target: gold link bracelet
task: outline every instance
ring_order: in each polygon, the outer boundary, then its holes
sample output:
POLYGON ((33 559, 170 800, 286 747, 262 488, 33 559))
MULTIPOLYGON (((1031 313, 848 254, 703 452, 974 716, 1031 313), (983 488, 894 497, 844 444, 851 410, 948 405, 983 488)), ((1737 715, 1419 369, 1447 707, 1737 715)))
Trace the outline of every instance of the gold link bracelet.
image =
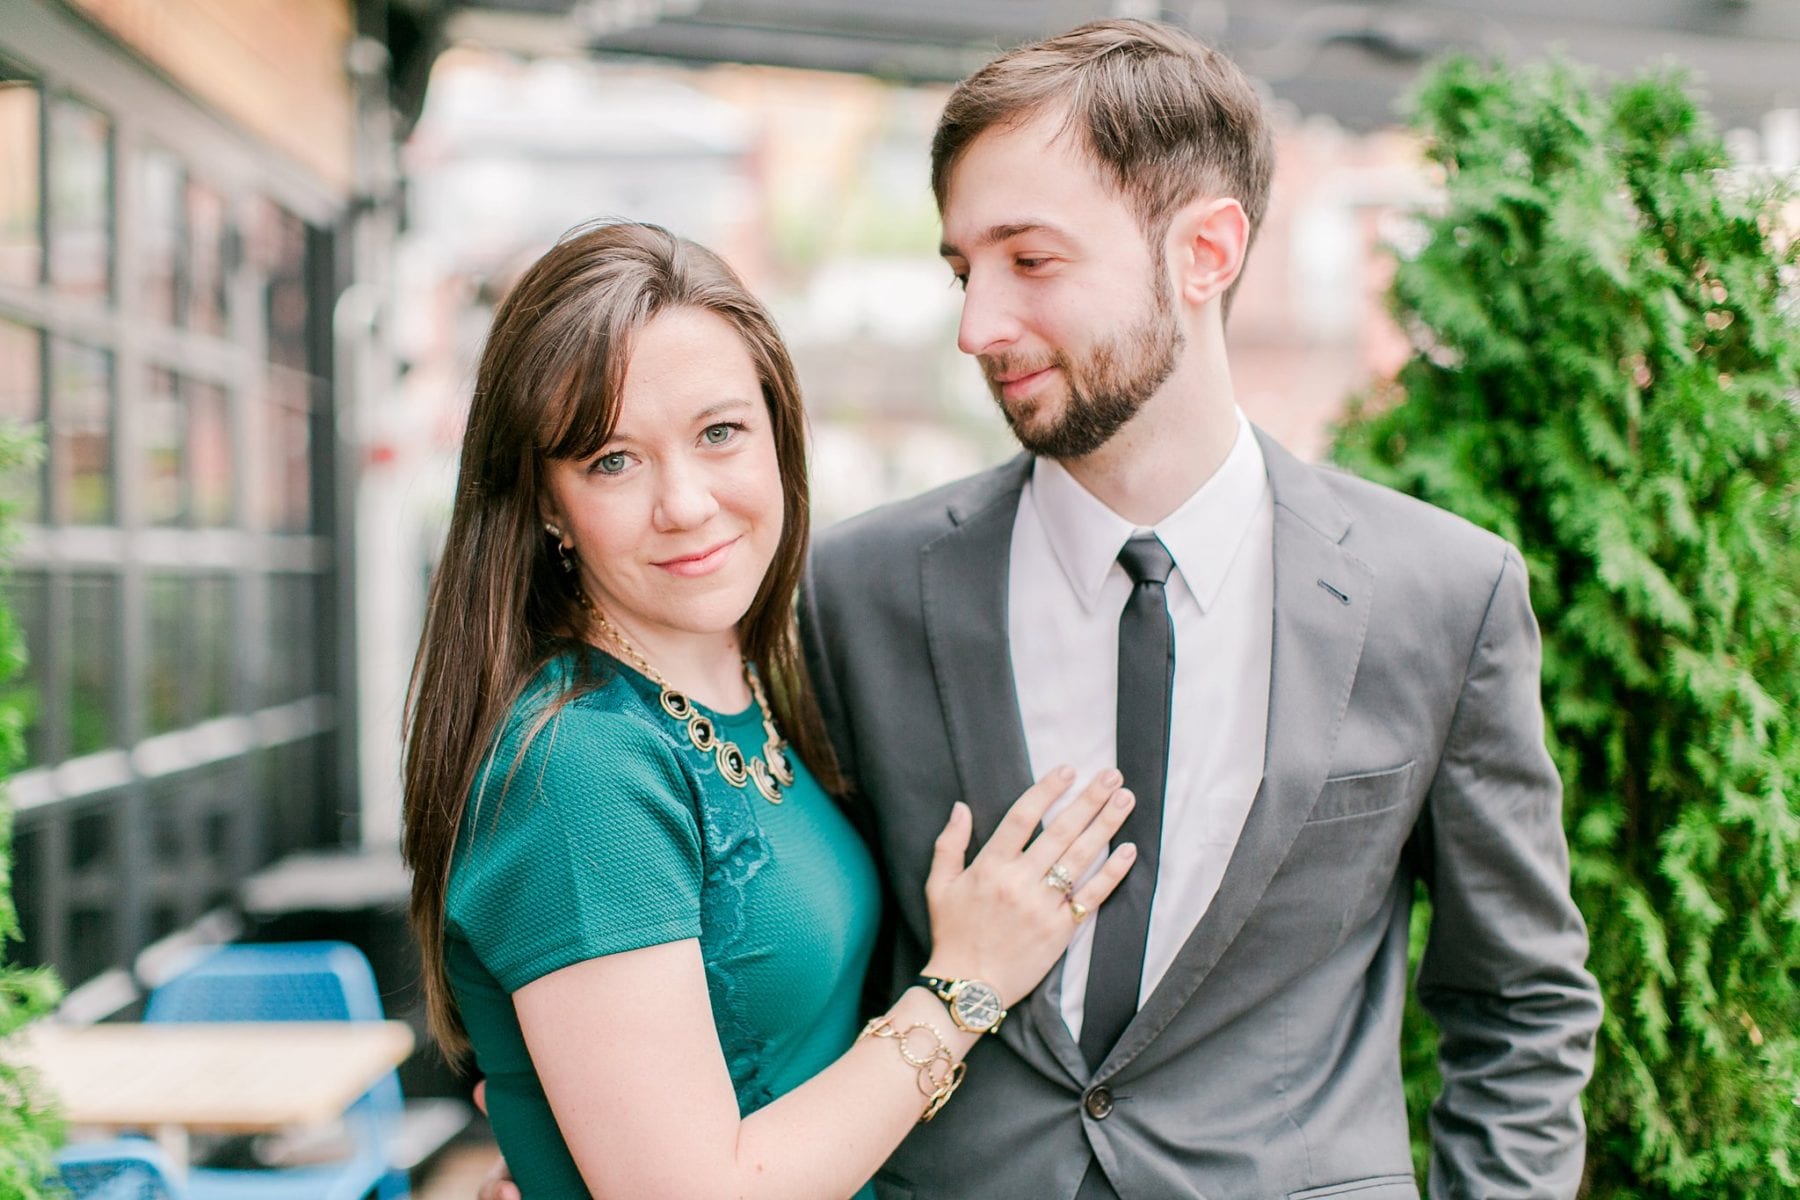
POLYGON ((966 1063, 955 1062, 939 1031, 929 1023, 915 1023, 902 1031, 896 1028, 888 1016, 872 1018, 863 1028, 857 1040, 869 1037, 895 1040, 901 1058, 917 1071, 917 1086, 928 1102, 919 1119, 920 1123, 929 1122, 956 1091, 966 1071, 966 1063), (909 1045, 909 1039, 921 1030, 931 1035, 935 1044, 929 1053, 920 1058, 909 1045))

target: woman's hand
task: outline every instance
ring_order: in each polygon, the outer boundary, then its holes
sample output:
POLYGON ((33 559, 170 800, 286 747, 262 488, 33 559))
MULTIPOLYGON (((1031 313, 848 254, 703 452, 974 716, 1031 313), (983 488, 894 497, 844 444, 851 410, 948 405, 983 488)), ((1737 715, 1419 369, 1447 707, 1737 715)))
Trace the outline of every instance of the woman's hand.
POLYGON ((960 801, 937 839, 926 889, 933 949, 924 973, 940 977, 980 979, 992 985, 1009 1008, 1032 990, 1065 951, 1079 923, 1076 914, 1095 909, 1111 894, 1135 859, 1136 847, 1125 843, 1107 855, 1107 846, 1135 802, 1116 770, 1101 771, 1069 806, 1032 838, 1048 809, 1075 781, 1073 768, 1058 767, 1022 794, 971 863, 963 866, 972 831, 972 815, 960 801), (1049 883, 1051 869, 1059 863, 1073 881, 1082 881, 1093 864, 1105 857, 1102 867, 1069 894, 1049 883))

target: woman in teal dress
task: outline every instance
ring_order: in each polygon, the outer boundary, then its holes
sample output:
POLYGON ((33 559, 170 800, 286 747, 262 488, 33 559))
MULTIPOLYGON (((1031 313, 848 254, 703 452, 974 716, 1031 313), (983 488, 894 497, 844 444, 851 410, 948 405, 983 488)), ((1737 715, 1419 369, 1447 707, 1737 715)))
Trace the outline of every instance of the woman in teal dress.
POLYGON ((972 861, 967 807, 950 805, 927 889, 933 944, 924 982, 863 1025, 857 1002, 879 912, 874 864, 832 795, 845 791, 806 681, 791 623, 808 530, 803 413, 789 358, 767 314, 717 256, 651 226, 596 225, 565 238, 527 271, 498 309, 477 376, 446 547, 433 583, 408 708, 405 844, 433 1032, 449 1056, 485 1075, 490 1121, 523 1196, 839 1199, 856 1194, 910 1127, 951 1098, 968 1050, 1059 958, 1079 921, 1112 890, 1131 860, 1130 849, 1105 850, 1131 802, 1110 771, 1039 832, 1042 814, 1074 781, 1062 768, 1029 789, 972 861))

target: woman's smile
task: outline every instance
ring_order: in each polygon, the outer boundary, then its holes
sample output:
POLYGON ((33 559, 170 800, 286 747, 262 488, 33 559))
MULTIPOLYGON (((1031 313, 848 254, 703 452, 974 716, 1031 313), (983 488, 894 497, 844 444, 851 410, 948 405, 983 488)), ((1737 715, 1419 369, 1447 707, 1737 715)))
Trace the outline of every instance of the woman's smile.
POLYGON ((695 577, 711 574, 726 564, 742 537, 734 537, 693 553, 657 561, 651 564, 680 577, 695 577))

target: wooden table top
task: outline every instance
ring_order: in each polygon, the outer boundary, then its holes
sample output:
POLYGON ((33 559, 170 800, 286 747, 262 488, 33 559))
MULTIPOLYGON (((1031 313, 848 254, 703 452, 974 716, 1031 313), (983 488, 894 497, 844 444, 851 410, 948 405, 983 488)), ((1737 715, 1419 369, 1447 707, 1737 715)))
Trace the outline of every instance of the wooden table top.
POLYGON ((83 1026, 33 1025, 5 1049, 10 1059, 36 1068, 48 1091, 59 1100, 63 1115, 74 1124, 126 1129, 178 1126, 195 1133, 256 1133, 335 1119, 377 1080, 408 1057, 414 1041, 410 1028, 400 1021, 373 1022, 177 1023, 123 1023, 83 1026))

